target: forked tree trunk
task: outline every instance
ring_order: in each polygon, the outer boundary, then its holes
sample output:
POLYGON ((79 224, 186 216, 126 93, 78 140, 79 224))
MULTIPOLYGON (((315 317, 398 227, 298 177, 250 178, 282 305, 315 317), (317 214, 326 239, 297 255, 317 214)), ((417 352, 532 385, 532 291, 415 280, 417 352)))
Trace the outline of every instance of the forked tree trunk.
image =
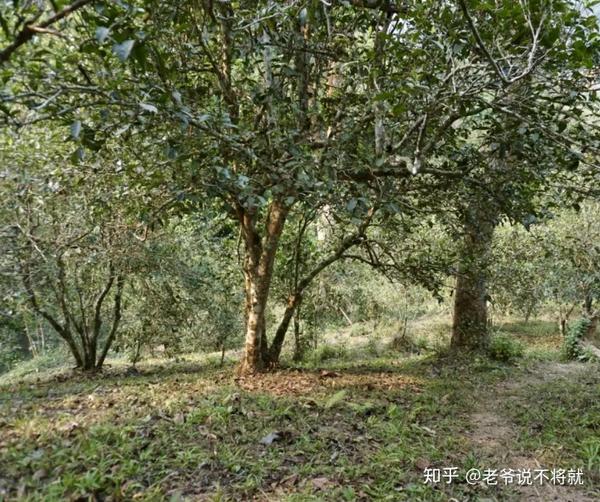
POLYGON ((489 256, 494 228, 494 220, 487 212, 478 208, 465 217, 464 228, 464 237, 454 295, 454 306, 451 347, 456 350, 478 350, 486 347, 489 340, 487 302, 489 298, 487 290, 487 272, 489 256))
POLYGON ((246 300, 245 309, 245 322, 246 327, 244 353, 239 368, 239 374, 249 374, 262 371, 266 368, 267 356, 266 320, 265 315, 272 279, 275 256, 289 209, 280 200, 274 200, 270 205, 266 221, 264 238, 261 238, 256 228, 256 215, 238 206, 237 210, 245 245, 244 271, 246 300))
POLYGON ((341 259, 346 251, 359 244, 362 240, 375 212, 375 208, 371 208, 368 212, 365 220, 361 223, 356 231, 342 240, 337 249, 328 256, 319 262, 309 273, 296 284, 295 291, 289 296, 285 312, 277 330, 271 346, 266 355, 268 364, 272 366, 277 365, 289 326, 292 319, 302 301, 302 296, 305 292, 307 288, 318 275, 327 267, 341 259))
POLYGON ((101 370, 107 354, 116 336, 121 318, 123 288, 125 283, 125 276, 116 273, 111 263, 109 270, 109 276, 103 289, 96 299, 93 315, 88 317, 85 313, 81 303, 79 307, 81 311, 79 320, 75 314, 76 309, 68 302, 66 277, 64 265, 61 260, 58 260, 60 274, 59 277, 60 287, 55 290, 63 317, 62 321, 55 315, 41 306, 32 282, 29 267, 25 264, 21 265, 23 283, 28 294, 28 300, 34 312, 48 322, 56 332, 66 343, 76 362, 76 367, 86 372, 95 372, 101 370), (99 337, 103 320, 101 313, 103 304, 116 282, 116 288, 114 294, 112 310, 112 323, 99 356, 98 351, 100 342, 99 337), (92 318, 93 322, 89 326, 85 318, 92 318))
POLYGON ((559 307, 559 315, 558 319, 559 329, 560 334, 563 338, 567 336, 567 330, 569 319, 574 310, 575 310, 576 304, 574 304, 567 310, 563 310, 562 306, 559 307))
POLYGON ((246 322, 245 347, 243 356, 238 370, 238 374, 249 374, 262 371, 277 365, 289 325, 302 299, 302 295, 317 275, 331 264, 341 259, 346 251, 361 242, 375 212, 375 208, 370 209, 365 219, 354 233, 347 236, 335 251, 316 265, 314 269, 298 282, 294 292, 290 295, 283 318, 278 327, 271 346, 267 344, 265 315, 271 283, 275 256, 279 241, 289 209, 276 200, 271 204, 267 218, 265 236, 261 241, 256 230, 254 216, 241 208, 237 208, 238 216, 242 229, 246 250, 244 265, 246 300, 245 312, 246 322))

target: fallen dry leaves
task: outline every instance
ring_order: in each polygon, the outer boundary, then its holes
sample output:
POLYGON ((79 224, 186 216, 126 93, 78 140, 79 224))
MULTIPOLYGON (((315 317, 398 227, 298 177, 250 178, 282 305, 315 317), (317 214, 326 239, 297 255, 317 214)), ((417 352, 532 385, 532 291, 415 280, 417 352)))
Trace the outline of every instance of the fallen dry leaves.
POLYGON ((297 370, 283 370, 275 372, 241 377, 235 380, 239 387, 247 391, 271 394, 276 396, 295 395, 306 395, 321 391, 329 391, 344 388, 355 388, 373 391, 383 391, 403 389, 409 389, 419 393, 420 382, 414 377, 392 372, 371 372, 367 373, 326 371, 316 372, 297 370))

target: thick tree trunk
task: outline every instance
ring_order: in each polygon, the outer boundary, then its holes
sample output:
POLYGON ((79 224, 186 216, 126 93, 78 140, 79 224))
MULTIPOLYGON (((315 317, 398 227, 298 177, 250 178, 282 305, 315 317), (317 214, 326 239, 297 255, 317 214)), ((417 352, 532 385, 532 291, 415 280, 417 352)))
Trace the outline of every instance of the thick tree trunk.
POLYGON ((240 373, 245 374, 259 372, 265 369, 263 353, 266 349, 263 345, 266 340, 265 328, 266 330, 265 312, 268 296, 259 293, 264 287, 259 278, 255 277, 247 277, 246 282, 247 292, 246 313, 246 327, 244 352, 240 366, 240 373))
POLYGON ((92 359, 92 355, 87 352, 86 356, 83 361, 83 363, 80 369, 85 372, 93 373, 99 370, 101 368, 97 368, 95 359, 92 359))
POLYGON ((454 295, 454 305, 451 347, 457 350, 478 350, 486 347, 489 340, 487 302, 489 298, 487 290, 487 279, 488 257, 492 241, 494 226, 494 220, 487 212, 478 208, 470 213, 465 219, 465 231, 454 295))
POLYGON ((267 351, 266 322, 265 316, 272 279, 275 256, 288 211, 281 201, 276 200, 271 203, 267 217, 264 239, 261 240, 256 228, 255 215, 238 206, 238 215, 246 249, 245 253, 244 268, 246 296, 245 314, 246 320, 245 344, 244 353, 239 368, 239 374, 249 374, 262 371, 266 368, 268 360, 267 351))
POLYGON ((483 348, 487 343, 488 334, 487 323, 487 293, 485 279, 475 271, 460 270, 456 283, 454 306, 453 325, 451 345, 455 348, 466 349, 476 349, 483 348))

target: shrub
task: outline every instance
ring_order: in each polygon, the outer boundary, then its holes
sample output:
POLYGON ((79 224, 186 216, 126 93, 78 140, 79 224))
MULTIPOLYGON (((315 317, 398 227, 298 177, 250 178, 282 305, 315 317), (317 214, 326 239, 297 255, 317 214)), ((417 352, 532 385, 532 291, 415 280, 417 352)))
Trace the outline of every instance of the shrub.
POLYGON ((582 447, 582 455, 586 464, 587 469, 591 471, 596 468, 600 468, 600 441, 596 438, 591 438, 585 442, 582 447))
POLYGON ((334 346, 332 345, 322 345, 310 353, 309 358, 313 363, 320 363, 328 360, 335 359, 343 359, 348 356, 348 352, 345 346, 339 345, 334 346))
POLYGON ((515 359, 522 357, 524 352, 524 349, 522 344, 516 340, 506 335, 493 335, 489 344, 488 351, 491 358, 498 361, 509 362, 515 359))
POLYGON ((375 357, 380 357, 385 351, 385 349, 377 338, 373 337, 370 337, 367 342, 365 346, 366 351, 368 355, 375 357))
POLYGON ((390 343, 390 349, 401 353, 410 354, 420 354, 430 349, 429 342, 426 337, 404 333, 404 334, 395 336, 390 343))
POLYGON ((585 318, 581 318, 569 326, 563 344, 563 355, 566 360, 587 360, 590 358, 590 354, 585 350, 581 343, 582 339, 586 333, 590 325, 591 321, 585 318))
POLYGON ((351 337, 358 337, 367 335, 369 332, 368 327, 361 323, 355 323, 357 324, 353 324, 350 328, 350 332, 349 333, 351 337))

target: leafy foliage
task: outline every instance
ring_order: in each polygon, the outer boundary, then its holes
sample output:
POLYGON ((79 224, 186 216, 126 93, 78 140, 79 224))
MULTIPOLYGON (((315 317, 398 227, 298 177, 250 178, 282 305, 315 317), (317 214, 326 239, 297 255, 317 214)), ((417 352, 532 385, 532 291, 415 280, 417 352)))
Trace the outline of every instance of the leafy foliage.
POLYGON ((493 359, 504 362, 511 362, 518 358, 523 357, 524 349, 523 345, 513 338, 509 336, 501 334, 496 335, 491 337, 490 343, 488 349, 489 354, 493 359))
POLYGON ((563 356, 568 360, 586 360, 588 357, 584 349, 581 345, 581 342, 587 331, 591 323, 590 319, 582 318, 570 325, 566 336, 564 340, 563 349, 563 356))

